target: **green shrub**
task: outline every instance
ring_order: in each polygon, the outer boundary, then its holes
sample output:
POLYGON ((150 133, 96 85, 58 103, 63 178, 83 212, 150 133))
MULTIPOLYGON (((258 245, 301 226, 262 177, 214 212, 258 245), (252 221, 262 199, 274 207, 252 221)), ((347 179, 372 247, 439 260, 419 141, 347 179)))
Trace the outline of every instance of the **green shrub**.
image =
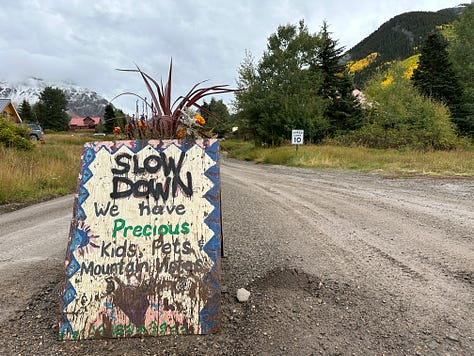
POLYGON ((25 150, 31 150, 33 147, 33 143, 29 139, 29 130, 26 126, 22 125, 16 124, 4 118, 0 118, 0 145, 11 148, 15 148, 25 150))
POLYGON ((454 126, 451 120, 449 110, 445 105, 423 96, 414 88, 409 79, 404 76, 405 68, 399 63, 393 66, 387 73, 377 75, 369 81, 364 91, 368 101, 366 105, 367 125, 358 130, 335 140, 340 143, 348 145, 360 145, 372 148, 402 148, 447 150, 455 148, 458 142, 454 126))

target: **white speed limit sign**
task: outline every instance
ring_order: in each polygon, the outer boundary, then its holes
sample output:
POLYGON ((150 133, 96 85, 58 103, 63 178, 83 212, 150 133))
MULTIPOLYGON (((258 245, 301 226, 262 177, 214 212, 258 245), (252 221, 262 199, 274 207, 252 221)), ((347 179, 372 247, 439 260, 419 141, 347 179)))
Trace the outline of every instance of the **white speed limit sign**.
POLYGON ((303 144, 304 132, 304 130, 292 130, 292 144, 296 144, 297 145, 303 144))

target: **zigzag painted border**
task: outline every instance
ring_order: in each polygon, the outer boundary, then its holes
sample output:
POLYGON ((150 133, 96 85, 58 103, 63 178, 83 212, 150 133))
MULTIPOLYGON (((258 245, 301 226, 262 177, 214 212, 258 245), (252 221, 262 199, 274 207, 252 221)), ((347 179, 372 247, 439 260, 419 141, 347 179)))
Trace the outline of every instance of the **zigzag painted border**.
POLYGON ((68 319, 64 312, 66 308, 76 297, 76 291, 69 280, 81 267, 75 258, 73 252, 82 244, 82 238, 77 229, 78 222, 86 220, 86 215, 82 207, 85 200, 89 197, 89 193, 84 186, 87 181, 90 180, 93 175, 89 167, 95 158, 96 154, 94 148, 85 146, 84 149, 82 159, 82 173, 78 189, 78 195, 76 199, 77 209, 73 218, 71 236, 67 258, 68 256, 69 263, 66 268, 67 281, 64 292, 62 296, 62 311, 63 311, 59 333, 64 335, 66 332, 73 333, 72 328, 68 319))
POLYGON ((204 196, 214 208, 204 221, 210 229, 214 232, 213 236, 204 247, 204 250, 214 263, 211 269, 204 278, 204 282, 212 287, 213 291, 209 301, 200 313, 200 324, 202 333, 208 333, 217 330, 219 323, 220 296, 219 281, 218 279, 220 274, 218 260, 221 254, 221 221, 220 198, 219 159, 219 142, 216 140, 213 144, 205 148, 206 154, 216 163, 208 169, 204 174, 213 183, 212 187, 204 196))
MULTIPOLYGON (((219 153, 219 143, 216 139, 211 145, 204 141, 204 145, 199 145, 214 163, 204 174, 213 184, 209 191, 205 193, 204 197, 214 208, 203 222, 213 231, 213 237, 204 245, 204 250, 213 263, 211 270, 204 277, 203 282, 209 285, 212 292, 210 298, 199 314, 199 319, 201 334, 216 331, 219 325, 220 292, 219 283, 220 269, 219 258, 221 254, 221 221, 220 198, 219 153)), ((178 144, 172 141, 167 142, 159 141, 129 141, 107 146, 103 141, 85 144, 82 160, 82 173, 76 203, 76 208, 68 253, 69 263, 66 268, 67 281, 62 298, 62 311, 76 298, 76 292, 69 280, 81 268, 74 256, 74 251, 82 245, 82 238, 77 229, 79 221, 85 221, 86 215, 82 206, 89 196, 89 192, 84 185, 92 178, 93 174, 89 167, 96 157, 96 152, 104 149, 113 155, 124 145, 133 153, 138 153, 148 145, 158 152, 162 152, 173 144, 182 151, 186 152, 196 145, 195 141, 182 142, 178 144)), ((65 313, 63 313, 60 325, 60 334, 74 333, 65 313)))

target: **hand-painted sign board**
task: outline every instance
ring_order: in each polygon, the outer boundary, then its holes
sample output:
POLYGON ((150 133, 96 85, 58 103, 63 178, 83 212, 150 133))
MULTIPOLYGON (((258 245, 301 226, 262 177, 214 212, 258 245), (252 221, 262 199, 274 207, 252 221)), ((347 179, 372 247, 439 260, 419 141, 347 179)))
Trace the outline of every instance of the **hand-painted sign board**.
POLYGON ((122 141, 85 143, 65 262, 66 280, 60 303, 59 339, 87 339, 117 337, 152 336, 172 334, 203 334, 215 332, 219 329, 221 254, 221 230, 219 156, 219 144, 217 140, 169 141, 152 140, 148 141, 122 141))

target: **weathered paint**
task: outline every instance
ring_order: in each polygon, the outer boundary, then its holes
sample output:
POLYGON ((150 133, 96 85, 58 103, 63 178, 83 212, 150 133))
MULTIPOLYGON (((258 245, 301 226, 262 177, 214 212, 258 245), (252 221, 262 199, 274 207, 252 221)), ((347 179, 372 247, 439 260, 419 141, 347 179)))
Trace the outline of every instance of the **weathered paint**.
POLYGON ((218 164, 219 146, 217 140, 176 141, 124 141, 87 143, 84 148, 65 265, 66 281, 61 298, 61 317, 59 328, 59 339, 90 339, 94 338, 176 334, 201 334, 215 332, 219 328, 221 232, 219 168, 218 164))

